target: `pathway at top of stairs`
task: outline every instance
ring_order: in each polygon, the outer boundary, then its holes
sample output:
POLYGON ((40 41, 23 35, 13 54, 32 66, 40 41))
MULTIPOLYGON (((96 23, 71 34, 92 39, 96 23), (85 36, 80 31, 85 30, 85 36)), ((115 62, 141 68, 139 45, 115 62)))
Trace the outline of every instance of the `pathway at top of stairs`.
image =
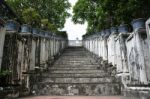
POLYGON ((110 73, 108 73, 112 71, 107 72, 101 68, 98 67, 101 67, 98 62, 94 59, 90 53, 83 48, 81 47, 70 47, 66 49, 65 49, 64 53, 60 56, 58 60, 57 59, 53 66, 50 67, 48 71, 43 74, 42 75, 42 81, 38 82, 37 85, 34 86, 34 89, 37 95, 59 95, 63 96, 78 95, 103 95, 118 95, 120 92, 120 87, 119 83, 115 77, 110 75, 110 73))

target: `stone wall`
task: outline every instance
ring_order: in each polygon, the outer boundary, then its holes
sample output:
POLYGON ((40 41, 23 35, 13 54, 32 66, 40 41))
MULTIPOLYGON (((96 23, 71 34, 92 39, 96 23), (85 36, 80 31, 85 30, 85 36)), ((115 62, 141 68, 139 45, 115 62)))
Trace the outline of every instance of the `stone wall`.
POLYGON ((119 78, 122 83, 122 91, 125 90, 141 90, 150 92, 150 86, 149 88, 150 80, 150 55, 150 18, 146 23, 146 28, 144 27, 142 27, 134 29, 133 30, 131 33, 130 31, 116 32, 112 31, 110 35, 108 37, 103 35, 107 35, 108 34, 104 34, 102 30, 101 32, 88 36, 86 36, 83 40, 83 46, 89 51, 98 56, 98 58, 103 60, 102 64, 103 63, 107 63, 104 65, 106 69, 110 68, 112 64, 112 66, 116 71, 115 75, 119 78))
POLYGON ((33 31, 34 29, 27 25, 21 25, 21 26, 16 22, 11 20, 11 21, 6 22, 5 27, 0 26, 0 68, 1 72, 0 79, 0 95, 1 97, 6 96, 16 97, 20 95, 21 96, 28 95, 32 93, 32 90, 33 84, 41 79, 39 76, 51 66, 54 61, 56 57, 58 57, 61 53, 67 46, 67 39, 49 32, 38 29, 36 30, 38 31, 33 31), (1 74, 5 72, 5 76, 1 74), (20 28, 22 29, 20 31, 19 27, 20 28))

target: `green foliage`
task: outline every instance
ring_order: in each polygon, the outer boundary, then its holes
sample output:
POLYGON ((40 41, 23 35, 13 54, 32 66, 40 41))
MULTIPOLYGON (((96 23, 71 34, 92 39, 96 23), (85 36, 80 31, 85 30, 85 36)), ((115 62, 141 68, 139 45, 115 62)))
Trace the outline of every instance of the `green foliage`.
MULTIPOLYGON (((66 11, 71 7, 69 6, 71 6, 69 2, 67 1, 69 0, 6 0, 6 1, 12 8, 17 14, 22 21, 23 19, 23 22, 25 22, 30 18, 27 18, 28 16, 22 13, 29 13, 31 11, 33 15, 34 16, 29 16, 31 17, 30 19, 34 18, 36 14, 36 18, 47 19, 48 19, 48 20, 50 24, 55 26, 58 30, 59 29, 64 27, 65 19, 71 15, 66 11)), ((29 23, 28 21, 27 23, 29 23)))
POLYGON ((0 70, 0 77, 3 77, 9 75, 11 73, 7 70, 0 70))
POLYGON ((64 38, 68 38, 67 32, 65 31, 59 31, 55 33, 58 35, 59 35, 64 38))
POLYGON ((41 22, 39 21, 41 20, 40 15, 34 10, 36 9, 31 8, 27 8, 29 9, 25 9, 22 13, 23 17, 25 23, 29 24, 35 27, 40 27, 41 22))
POLYGON ((47 30, 51 30, 49 31, 54 32, 58 31, 56 26, 50 23, 48 19, 42 19, 41 21, 42 29, 47 30))
POLYGON ((135 18, 137 18, 146 17, 146 18, 150 16, 150 1, 148 0, 78 0, 78 1, 74 7, 73 10, 74 15, 73 16, 72 20, 76 23, 82 24, 87 21, 88 22, 87 33, 96 32, 97 32, 103 29, 109 28, 112 26, 120 25, 121 24, 125 23, 129 23, 135 18))

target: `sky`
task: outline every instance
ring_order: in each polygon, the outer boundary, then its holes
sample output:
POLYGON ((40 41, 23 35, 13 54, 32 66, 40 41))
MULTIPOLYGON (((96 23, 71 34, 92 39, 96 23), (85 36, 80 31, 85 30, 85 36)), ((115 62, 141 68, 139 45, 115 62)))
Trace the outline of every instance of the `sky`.
MULTIPOLYGON (((86 33, 87 23, 83 24, 84 25, 78 24, 74 24, 71 19, 71 17, 69 18, 67 18, 66 21, 64 28, 61 30, 66 31, 67 31, 69 40, 76 40, 77 37, 80 41, 82 39, 82 35, 84 35, 86 33)), ((73 7, 78 0, 69 0, 69 2, 70 2, 72 6, 73 7)), ((72 7, 71 9, 68 11, 72 14, 73 14, 72 11, 72 7)))

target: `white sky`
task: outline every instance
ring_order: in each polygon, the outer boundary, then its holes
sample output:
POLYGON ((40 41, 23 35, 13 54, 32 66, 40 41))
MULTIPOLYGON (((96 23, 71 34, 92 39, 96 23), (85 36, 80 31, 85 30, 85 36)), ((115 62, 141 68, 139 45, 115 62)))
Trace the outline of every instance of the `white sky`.
MULTIPOLYGON (((74 24, 71 19, 71 17, 67 19, 66 20, 66 21, 64 29, 61 30, 66 31, 67 31, 69 40, 76 40, 76 38, 79 38, 81 40, 82 39, 82 35, 86 33, 87 23, 83 24, 84 25, 78 24, 74 24)), ((73 7, 78 0, 69 0, 70 4, 71 2, 72 7, 73 7)), ((68 12, 70 12, 72 15, 72 9, 68 12)))

